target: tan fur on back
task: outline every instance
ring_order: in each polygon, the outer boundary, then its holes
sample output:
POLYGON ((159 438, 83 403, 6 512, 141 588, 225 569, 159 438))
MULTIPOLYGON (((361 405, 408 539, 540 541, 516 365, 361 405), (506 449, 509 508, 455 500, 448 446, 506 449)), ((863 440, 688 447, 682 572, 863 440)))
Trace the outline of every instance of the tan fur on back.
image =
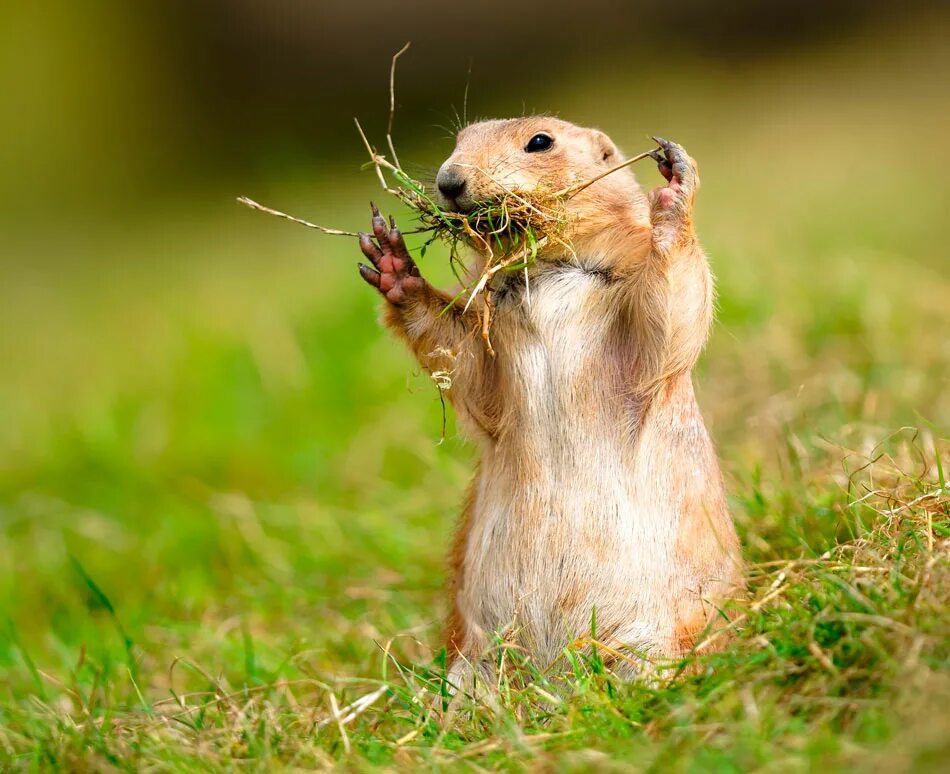
MULTIPOLYGON (((482 454, 451 560, 453 608, 446 633, 452 650, 476 665, 497 631, 515 638, 544 665, 556 659, 566 645, 590 632, 592 609, 596 609, 598 639, 651 660, 689 652, 738 588, 741 576, 738 542, 726 505, 716 456, 694 396, 690 372, 704 344, 712 318, 712 280, 705 256, 693 235, 688 206, 666 210, 645 195, 629 169, 605 177, 571 201, 569 235, 576 254, 552 250, 530 268, 527 284, 520 274, 496 283, 492 339, 497 355, 489 357, 467 314, 438 315, 449 296, 428 288, 423 299, 387 309, 387 322, 407 341, 426 369, 452 371, 451 399, 463 423, 480 444, 482 454)), ((497 183, 527 191, 538 185, 566 186, 592 177, 622 159, 607 135, 544 116, 476 124, 463 129, 449 163, 465 170, 471 196, 485 198, 497 192, 497 183), (542 130, 556 138, 551 152, 526 154, 525 139, 542 130)), ((620 671, 636 672, 636 659, 615 664, 620 671)))

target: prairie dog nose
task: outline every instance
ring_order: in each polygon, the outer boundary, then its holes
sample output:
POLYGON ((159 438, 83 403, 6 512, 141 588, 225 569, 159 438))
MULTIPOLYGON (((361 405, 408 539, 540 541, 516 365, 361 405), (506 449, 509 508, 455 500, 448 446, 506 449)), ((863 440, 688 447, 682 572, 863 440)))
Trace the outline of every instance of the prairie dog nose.
POLYGON ((442 195, 449 199, 454 199, 461 195, 466 186, 465 178, 460 175, 454 168, 448 167, 440 170, 436 180, 437 186, 442 195))

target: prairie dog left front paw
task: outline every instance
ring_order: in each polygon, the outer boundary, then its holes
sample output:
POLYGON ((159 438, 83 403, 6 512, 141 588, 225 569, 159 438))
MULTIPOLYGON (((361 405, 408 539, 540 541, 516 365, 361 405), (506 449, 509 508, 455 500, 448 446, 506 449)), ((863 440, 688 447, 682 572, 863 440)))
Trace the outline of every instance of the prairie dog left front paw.
POLYGON ((667 249, 684 238, 688 238, 692 234, 691 217, 695 194, 699 187, 699 178, 697 165, 681 145, 659 137, 653 137, 661 149, 650 154, 658 162, 658 169, 668 184, 655 189, 650 193, 651 214, 655 232, 655 240, 659 247, 667 249))
POLYGON ((680 144, 657 137, 653 137, 663 152, 655 151, 650 155, 657 161, 659 171, 667 181, 667 185, 654 189, 650 198, 654 209, 666 210, 673 209, 687 211, 691 208, 694 196, 699 187, 698 167, 694 159, 689 156, 680 144))

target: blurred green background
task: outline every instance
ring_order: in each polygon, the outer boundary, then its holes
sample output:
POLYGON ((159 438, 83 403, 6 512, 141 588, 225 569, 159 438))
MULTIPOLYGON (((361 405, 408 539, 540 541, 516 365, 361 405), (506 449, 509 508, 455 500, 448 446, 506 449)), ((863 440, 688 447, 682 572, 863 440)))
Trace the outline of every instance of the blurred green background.
MULTIPOLYGON (((441 612, 442 555, 474 456, 451 422, 443 444, 438 393, 401 347, 377 325, 377 299, 356 277, 356 245, 240 208, 239 194, 339 229, 366 228, 369 199, 381 197, 351 122, 356 114, 378 142, 386 129, 389 57, 408 39, 414 42, 398 73, 396 139, 402 160, 432 170, 453 147, 449 132, 469 82, 468 118, 545 111, 604 129, 630 154, 648 148, 650 133, 677 139, 699 160, 703 178, 697 225, 719 280, 719 322, 697 374, 701 403, 717 440, 742 534, 757 559, 792 555, 829 525, 816 525, 813 504, 822 500, 801 471, 835 443, 863 450, 901 425, 946 428, 950 422, 950 259, 947 255, 950 37, 947 17, 921 3, 667 3, 479 3, 212 2, 39 4, 13 1, 0 10, 0 599, 2 690, 17 698, 35 690, 23 653, 53 677, 122 661, 123 645, 107 612, 69 558, 74 557, 110 600, 137 652, 145 691, 163 692, 169 661, 184 653, 218 671, 243 670, 250 640, 262 675, 278 675, 286 662, 348 675, 375 670, 378 641, 407 632, 433 645, 441 612), (803 506, 748 507, 751 489, 803 506), (769 544, 762 522, 777 519, 789 528, 769 544)), ((443 254, 433 252, 420 265, 435 282, 449 282, 443 254)), ((637 166, 645 187, 660 182, 654 169, 637 166)))

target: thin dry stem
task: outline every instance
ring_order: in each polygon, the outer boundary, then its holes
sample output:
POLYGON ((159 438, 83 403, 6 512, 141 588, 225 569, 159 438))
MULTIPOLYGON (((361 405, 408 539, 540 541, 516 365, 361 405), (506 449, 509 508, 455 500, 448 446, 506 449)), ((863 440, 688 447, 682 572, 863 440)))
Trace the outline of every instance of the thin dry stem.
POLYGON ((496 354, 490 339, 490 328, 494 310, 494 305, 491 291, 486 289, 483 298, 482 325, 481 335, 485 345, 487 353, 493 358, 496 354))
POLYGON ((554 194, 555 197, 564 197, 568 198, 580 192, 601 179, 645 158, 653 156, 656 151, 652 150, 637 155, 620 163, 598 175, 584 182, 563 189, 554 194))
POLYGON ((329 692, 329 700, 333 717, 336 721, 337 726, 340 733, 346 754, 349 755, 351 751, 351 746, 349 738, 344 726, 344 723, 342 718, 337 700, 333 692, 329 692))
POLYGON ((390 76, 390 108, 387 132, 387 142, 394 162, 396 166, 401 166, 395 149, 392 137, 395 113, 395 78, 396 66, 398 58, 410 48, 412 42, 407 42, 392 58, 390 76))
POLYGON ((387 184, 381 168, 382 162, 385 160, 377 154, 371 145, 358 119, 354 117, 354 122, 358 132, 374 164, 378 178, 383 189, 388 192, 397 195, 387 184))
POLYGON ((305 220, 263 205, 247 197, 238 197, 237 201, 247 207, 297 223, 309 228, 317 230, 330 235, 351 236, 358 237, 359 233, 325 227, 305 220))

